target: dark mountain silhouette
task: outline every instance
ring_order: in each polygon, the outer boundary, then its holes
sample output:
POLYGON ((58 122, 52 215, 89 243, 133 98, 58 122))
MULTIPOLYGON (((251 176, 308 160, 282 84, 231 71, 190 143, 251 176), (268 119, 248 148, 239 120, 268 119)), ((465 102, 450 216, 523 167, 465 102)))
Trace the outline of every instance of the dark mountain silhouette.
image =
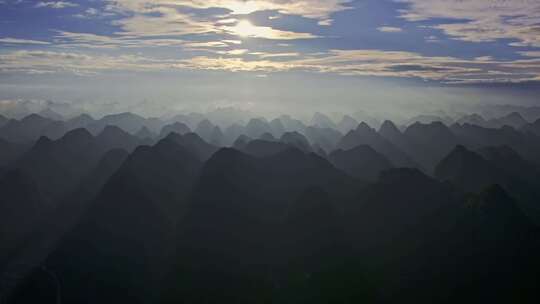
POLYGON ((338 168, 352 176, 368 181, 375 181, 383 171, 393 168, 392 163, 385 157, 377 152, 369 146, 361 145, 352 149, 344 151, 345 150, 336 150, 329 155, 329 160, 338 168))
POLYGON ((346 114, 338 124, 336 129, 345 134, 354 129, 359 125, 359 122, 352 117, 346 114))
POLYGON ((13 163, 27 151, 30 147, 28 144, 12 143, 2 139, 0 139, 0 167, 7 167, 13 163))
MULTIPOLYGON (((343 236, 339 222, 339 213, 329 196, 325 191, 318 187, 310 187, 303 192, 294 203, 292 203, 286 212, 286 231, 294 233, 294 235, 283 236, 290 242, 288 245, 297 248, 291 248, 289 254, 293 255, 300 263, 308 262, 307 260, 313 257, 312 254, 324 251, 331 251, 326 253, 327 254, 338 249, 338 244, 343 236)), ((320 265, 311 265, 316 267, 320 265)))
POLYGON ((245 127, 235 123, 225 129, 224 133, 225 141, 226 139, 226 144, 232 145, 240 136, 248 136, 244 134, 246 133, 245 127))
POLYGON ((448 126, 455 122, 453 120, 451 117, 443 116, 424 114, 425 115, 419 115, 412 118, 408 120, 404 125, 409 126, 417 123, 422 124, 431 124, 435 122, 439 122, 444 124, 448 126))
POLYGON ((349 150, 360 145, 368 145, 386 157, 395 165, 399 167, 415 167, 414 163, 407 154, 379 134, 365 123, 361 123, 356 129, 346 134, 340 141, 337 146, 340 149, 349 150))
POLYGON ((501 146, 506 145, 511 147, 526 159, 538 163, 540 160, 539 154, 540 150, 540 144, 535 134, 519 132, 511 127, 504 127, 499 129, 485 128, 472 125, 466 124, 462 126, 452 125, 452 132, 459 138, 459 142, 472 149, 477 149, 488 146, 501 146))
POLYGON ((509 126, 518 129, 522 127, 528 123, 518 112, 514 112, 500 118, 488 120, 486 125, 492 128, 500 128, 505 126, 509 126))
POLYGON ((108 126, 96 137, 92 136, 86 129, 76 129, 69 132, 56 141, 52 141, 45 137, 40 138, 33 147, 18 160, 16 166, 35 180, 43 196, 47 201, 54 202, 73 189, 78 183, 82 177, 86 176, 97 163, 106 151, 116 148, 132 150, 140 140, 116 127, 108 126))
POLYGON ((525 132, 530 132, 538 136, 540 136, 540 119, 539 119, 532 123, 529 123, 521 127, 521 130, 525 132))
POLYGON ((395 144, 401 147, 402 146, 406 146, 407 144, 407 140, 404 136, 403 134, 398 128, 392 121, 388 120, 384 121, 379 130, 378 133, 395 144))
MULTIPOLYGON (((194 189, 193 202, 183 225, 179 241, 177 273, 171 278, 172 283, 183 279, 189 273, 190 285, 174 285, 175 291, 167 296, 171 300, 180 295, 195 299, 227 299, 234 302, 255 299, 268 288, 272 288, 267 273, 263 270, 275 263, 282 261, 281 253, 293 256, 302 253, 282 252, 278 250, 282 233, 282 219, 289 211, 291 222, 301 220, 295 218, 295 198, 300 197, 311 184, 327 191, 329 197, 335 197, 336 190, 343 185, 347 177, 334 168, 326 161, 312 154, 306 154, 296 149, 289 149, 268 157, 255 158, 233 149, 221 149, 204 165, 199 182, 194 189), (209 281, 204 278, 210 275, 218 281, 209 281), (247 282, 259 282, 248 287, 247 282), (204 290, 212 290, 206 294, 204 290)), ((307 199, 303 199, 304 204, 308 204, 307 199)), ((331 214, 322 215, 331 218, 331 214)), ((316 212, 322 212, 315 207, 316 212)))
POLYGON ((299 120, 295 119, 288 115, 283 115, 279 117, 279 119, 282 123, 284 127, 286 132, 292 132, 296 131, 299 132, 303 132, 307 126, 299 120))
POLYGON ((413 150, 411 155, 415 155, 415 160, 430 172, 431 172, 440 160, 444 157, 459 143, 458 139, 447 126, 440 122, 432 122, 434 123, 426 124, 416 123, 410 126, 405 130, 404 134, 410 142, 413 150))
POLYGON ((276 137, 274 137, 274 135, 270 133, 265 133, 261 135, 259 139, 267 141, 277 141, 276 137))
POLYGON ((156 134, 151 131, 145 126, 142 126, 140 130, 135 133, 134 135, 140 139, 144 139, 142 140, 148 139, 152 140, 152 139, 157 137, 157 134, 156 134))
POLYGON ((43 132, 42 136, 45 136, 51 139, 58 139, 64 135, 66 133, 67 129, 64 124, 65 123, 58 121, 54 121, 56 122, 53 122, 44 129, 43 132))
POLYGON ((74 195, 82 195, 85 201, 92 198, 99 193, 104 185, 108 180, 120 167, 128 157, 129 153, 125 150, 119 148, 115 148, 106 152, 96 166, 81 182, 79 187, 80 189, 74 192, 74 195))
POLYGON ((481 108, 483 114, 484 113, 490 117, 500 117, 506 115, 510 113, 517 112, 521 115, 527 120, 532 121, 536 120, 540 118, 540 107, 534 106, 525 106, 505 104, 506 105, 487 106, 481 108))
POLYGON ((257 200, 263 193, 256 194, 261 187, 257 179, 261 178, 254 158, 232 149, 221 149, 204 166, 200 179, 194 189, 191 206, 180 229, 179 244, 176 270, 170 276, 169 291, 165 296, 168 302, 174 302, 184 298, 194 301, 210 301, 219 299, 234 302, 244 299, 255 298, 253 289, 243 284, 254 280, 263 282, 263 278, 251 277, 261 270, 261 266, 265 261, 265 243, 268 239, 263 218, 269 215, 263 211, 271 207, 265 200, 257 200), (242 285, 246 286, 243 292, 239 292, 242 285), (205 280, 209 276, 213 277, 211 281, 205 280), (179 285, 174 282, 189 282, 179 285))
MULTIPOLYGON (((160 118, 152 117, 151 117, 146 119, 145 126, 149 128, 151 131, 156 133, 160 132, 160 131, 166 123, 162 120, 160 118)), ((136 132, 132 132, 133 135, 136 132)))
POLYGON ((145 118, 135 114, 126 112, 127 113, 122 113, 118 114, 108 115, 100 119, 97 123, 100 127, 100 128, 104 128, 109 125, 113 125, 118 127, 132 134, 137 132, 142 126, 146 126, 147 122, 145 118))
MULTIPOLYGON (((294 197, 299 194, 310 185, 318 185, 330 191, 331 187, 338 181, 349 180, 346 176, 325 160, 313 154, 307 154, 295 148, 288 147, 284 150, 258 159, 233 149, 222 149, 211 158, 205 166, 201 183, 206 183, 206 178, 210 179, 211 184, 217 187, 223 187, 227 191, 233 191, 235 187, 241 186, 244 182, 254 186, 243 189, 262 200, 275 200, 276 205, 269 205, 265 207, 264 204, 252 206, 254 208, 279 208, 284 202, 280 201, 285 197, 294 197), (231 188, 213 180, 216 179, 226 179, 222 182, 228 185, 232 182, 231 188), (231 169, 225 171, 223 166, 231 169), (290 196, 283 193, 296 194, 290 196)), ((206 196, 212 196, 212 199, 224 200, 225 198, 208 191, 200 194, 206 196)), ((269 143, 275 145, 281 145, 278 143, 269 143)))
POLYGON ((210 142, 214 133, 215 129, 216 126, 211 122, 209 120, 205 119, 198 124, 194 131, 194 133, 198 134, 201 138, 208 142, 210 142))
POLYGON ((515 236, 524 233, 533 227, 531 222, 523 213, 513 199, 507 194, 503 188, 497 185, 493 185, 480 192, 480 194, 472 197, 467 200, 467 205, 468 209, 463 216, 467 218, 464 220, 474 222, 474 229, 481 229, 480 238, 484 234, 489 237, 486 241, 494 241, 498 238, 502 239, 515 236), (478 226, 478 221, 482 222, 478 226))
POLYGON ((381 123, 379 119, 364 111, 357 111, 351 115, 356 121, 360 122, 364 122, 369 125, 375 127, 375 128, 380 127, 381 123))
POLYGON ((385 248, 392 245, 401 235, 411 231, 426 218, 436 213, 438 209, 456 202, 456 196, 449 186, 432 179, 416 169, 394 169, 383 172, 378 182, 362 190, 358 196, 360 202, 349 206, 345 213, 348 219, 349 232, 355 234, 354 238, 362 241, 355 244, 359 249, 371 251, 372 254, 377 255, 383 253, 392 255, 391 251, 386 252, 385 248))
POLYGON ((285 127, 281 120, 277 118, 275 119, 274 119, 269 123, 272 130, 272 134, 277 138, 281 137, 286 131, 285 132, 285 127))
POLYGON ((235 145, 235 148, 240 148, 239 150, 243 152, 252 156, 259 157, 264 157, 274 155, 284 151, 291 148, 291 146, 281 142, 262 140, 255 140, 249 141, 246 145, 242 147, 239 145, 235 145))
POLYGON ((205 119, 204 115, 196 113, 191 113, 187 114, 180 114, 176 115, 170 119, 169 119, 168 123, 180 122, 183 123, 193 130, 196 128, 199 123, 205 119))
POLYGON ((285 132, 280 139, 280 141, 284 143, 294 147, 302 151, 307 152, 311 152, 312 148, 309 142, 305 136, 300 133, 296 132, 285 132))
POLYGON ((540 196, 538 178, 540 172, 537 166, 523 159, 514 151, 510 148, 505 146, 499 147, 487 147, 482 149, 477 153, 468 150, 462 146, 459 146, 437 166, 436 175, 439 179, 450 181, 461 188, 467 191, 477 192, 493 184, 498 184, 511 193, 518 201, 519 206, 536 222, 540 219, 540 207, 537 203, 540 196))
MULTIPOLYGON (((536 229, 518 207, 513 199, 500 186, 490 186, 478 194, 467 197, 458 203, 447 205, 408 235, 402 236, 406 243, 408 239, 424 240, 416 243, 420 246, 408 251, 413 253, 402 258, 404 267, 397 268, 397 273, 408 277, 411 283, 394 294, 394 301, 409 301, 421 297, 423 302, 452 303, 458 299, 481 301, 487 299, 494 303, 504 303, 518 297, 525 302, 534 303, 535 291, 530 282, 538 268, 538 264, 531 257, 538 252, 538 243, 533 236, 536 229), (418 286, 418 282, 422 282, 422 287, 418 286)), ((399 257, 398 250, 394 249, 399 257)))
POLYGON ((0 115, 0 128, 4 126, 9 120, 8 118, 2 115, 0 115))
POLYGON ((224 145, 225 143, 225 137, 223 133, 219 127, 217 126, 213 128, 212 132, 208 141, 211 144, 219 147, 224 145))
POLYGON ((468 150, 463 146, 457 146, 454 150, 439 163, 435 170, 435 176, 441 180, 448 180, 468 191, 474 192, 484 188, 488 185, 497 183, 506 177, 489 162, 476 153, 468 150))
MULTIPOLYGON (((344 237, 343 228, 341 224, 339 211, 327 193, 319 187, 309 187, 301 194, 296 201, 292 203, 287 211, 282 228, 281 240, 284 244, 280 246, 284 258, 283 264, 288 265, 286 272, 287 276, 283 279, 284 285, 309 284, 325 277, 324 273, 338 269, 347 249, 344 237), (290 278, 296 276, 301 282, 290 282, 290 278)), ((306 301, 318 303, 326 301, 312 293, 307 293, 306 297, 311 299, 306 301)), ((296 292, 288 292, 288 296, 299 297, 297 289, 296 292)), ((325 283, 319 287, 321 291, 328 288, 325 283)), ((340 297, 344 295, 332 295, 332 297, 340 297)))
POLYGON ((247 124, 245 128, 245 134, 250 137, 255 138, 260 138, 263 134, 268 133, 272 133, 272 129, 269 123, 266 121, 262 119, 251 119, 247 124))
POLYGON ((328 153, 321 147, 317 144, 314 144, 313 146, 312 144, 313 152, 316 154, 321 157, 326 159, 328 157, 328 153))
POLYGON ((64 119, 64 117, 58 113, 49 108, 46 108, 38 113, 40 116, 45 118, 57 121, 63 121, 64 119))
POLYGON ((338 143, 339 139, 343 136, 340 132, 330 128, 326 128, 308 127, 305 131, 306 136, 313 145, 316 145, 326 151, 331 151, 335 148, 338 143))
POLYGON ((81 178, 87 174, 97 163, 107 148, 100 145, 96 139, 89 132, 84 129, 77 129, 67 133, 60 140, 52 141, 45 137, 40 138, 36 144, 23 156, 19 160, 16 165, 20 169, 37 183, 39 190, 47 201, 53 202, 69 192, 77 185, 81 178))
POLYGON ((243 150, 246 145, 252 140, 251 138, 245 135, 241 135, 233 142, 232 147, 233 147, 238 150, 243 150))
POLYGON ((0 193, 2 193, 0 200, 0 269, 3 269, 7 260, 29 235, 33 228, 33 226, 40 217, 48 208, 41 203, 41 196, 35 183, 30 177, 19 170, 15 170, 7 173, 0 179, 0 193))
POLYGON ((491 161, 494 166, 510 175, 521 178, 524 181, 537 181, 540 176, 540 168, 535 164, 524 159, 514 150, 510 147, 505 145, 495 147, 491 146, 482 148, 478 150, 478 153, 482 155, 486 160, 491 161))
POLYGON ((43 136, 47 136, 54 139, 58 138, 63 135, 66 130, 63 123, 45 118, 36 114, 32 114, 19 121, 11 119, 0 129, 0 138, 13 142, 26 143, 32 142, 43 136))
POLYGON ((172 134, 152 147, 143 146, 138 148, 126 161, 103 188, 80 222, 59 246, 46 263, 61 276, 77 278, 64 283, 66 290, 64 296, 67 301, 77 301, 90 298, 96 301, 145 301, 156 297, 157 283, 168 268, 170 262, 170 254, 174 248, 174 239, 176 222, 181 219, 186 210, 186 198, 197 177, 201 162, 197 157, 180 144, 179 135, 172 134), (77 263, 63 264, 64 259, 74 254, 77 255, 77 263), (94 291, 91 296, 81 292, 88 283, 94 291), (121 288, 110 289, 111 286, 120 286, 121 288), (93 263, 94 257, 102 257, 93 263), (126 276, 130 276, 130 280, 125 280, 126 276))
POLYGON ((70 130, 80 128, 85 128, 91 125, 96 123, 96 120, 89 115, 87 114, 82 114, 78 116, 77 116, 66 121, 66 127, 70 130))
POLYGON ((186 125, 180 122, 175 122, 175 123, 168 125, 164 126, 161 131, 160 134, 160 138, 164 138, 172 132, 182 135, 186 134, 191 132, 190 128, 186 125))
POLYGON ((318 113, 315 113, 311 121, 311 125, 312 125, 319 128, 327 128, 336 129, 337 127, 335 123, 327 116, 321 113, 317 112, 318 113))
POLYGON ((412 157, 415 157, 415 148, 413 144, 398 128, 392 121, 386 120, 381 126, 378 132, 381 136, 412 157))
POLYGON ((204 141, 201 137, 194 133, 188 133, 183 136, 175 133, 171 133, 167 138, 174 141, 181 146, 189 151, 193 155, 202 161, 204 161, 211 157, 218 149, 217 147, 204 141))
POLYGON ((114 126, 106 126, 101 133, 96 136, 95 138, 98 144, 105 150, 116 148, 122 149, 127 151, 131 151, 135 149, 142 142, 139 138, 124 131, 118 127, 114 126))
POLYGON ((466 115, 456 121, 456 123, 460 125, 467 124, 475 125, 483 127, 487 127, 488 126, 488 122, 480 115, 475 113, 475 114, 466 115))
MULTIPOLYGON (((35 267, 44 263, 50 253, 55 250, 65 234, 72 230, 86 211, 90 202, 100 191, 110 176, 114 174, 127 157, 128 153, 122 150, 116 149, 107 152, 87 177, 83 178, 78 188, 65 198, 55 210, 43 210, 43 205, 38 205, 41 214, 36 221, 30 221, 27 228, 29 232, 24 240, 24 245, 19 248, 16 256, 3 267, 3 273, 0 278, 3 284, 2 292, 12 294, 17 287, 13 283, 13 277, 31 277, 30 284, 34 283, 40 286, 44 280, 49 281, 50 277, 41 278, 40 275, 46 267, 42 266, 36 270, 35 267)), ((33 295, 24 293, 23 298, 30 298, 21 302, 34 301, 42 299, 43 293, 38 293, 33 295)), ((26 219, 32 219, 29 215, 26 219)), ((57 287, 53 286, 53 290, 57 287)))

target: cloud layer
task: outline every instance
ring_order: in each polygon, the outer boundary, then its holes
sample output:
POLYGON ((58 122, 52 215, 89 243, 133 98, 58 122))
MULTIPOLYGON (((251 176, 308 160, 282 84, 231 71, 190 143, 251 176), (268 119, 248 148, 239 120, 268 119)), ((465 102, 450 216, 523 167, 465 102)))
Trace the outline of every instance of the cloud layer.
POLYGON ((457 39, 472 42, 479 42, 494 41, 500 39, 512 39, 511 45, 518 46, 529 46, 540 47, 540 1, 532 0, 394 0, 397 2, 409 4, 407 8, 401 11, 401 16, 410 21, 420 21, 434 19, 450 19, 454 22, 442 22, 434 27, 457 39))
MULTIPOLYGON (((28 51, 18 51, 0 56, 0 71, 7 73, 21 72, 30 74, 71 73, 78 75, 93 75, 107 71, 168 71, 177 69, 190 70, 215 70, 233 72, 262 72, 267 73, 293 71, 306 71, 354 76, 364 76, 417 78, 430 81, 439 81, 444 83, 463 84, 494 82, 523 82, 540 80, 540 58, 535 58, 511 61, 497 61, 487 57, 481 57, 470 61, 451 57, 431 57, 409 52, 380 51, 376 50, 332 50, 323 54, 300 56, 296 53, 273 54, 255 53, 247 54, 256 58, 248 60, 238 57, 218 57, 198 56, 187 59, 161 59, 130 55, 116 56, 91 56, 86 54, 62 52, 28 51), (273 57, 282 57, 288 60, 272 61, 273 57)), ((244 55, 248 50, 243 50, 234 55, 244 55)))
MULTIPOLYGON (((72 73, 78 75, 93 75, 114 71, 152 71, 199 70, 264 73, 298 71, 339 75, 411 78, 448 84, 529 82, 540 80, 540 1, 533 0, 388 0, 397 7, 388 10, 386 18, 366 18, 373 23, 358 25, 362 19, 351 18, 359 14, 371 15, 367 1, 333 0, 105 0, 98 2, 40 1, 25 9, 50 12, 71 11, 66 15, 59 15, 59 20, 77 20, 70 26, 55 25, 45 29, 46 33, 38 37, 21 37, 4 34, 0 35, 0 72, 7 74, 21 73, 30 74, 72 73), (491 43, 495 47, 504 46, 504 57, 495 52, 493 48, 470 48, 474 53, 460 53, 444 47, 443 43, 456 43, 454 49, 481 43, 491 43), (90 24, 85 32, 79 25, 80 21, 90 24), (419 32, 428 33, 418 42, 419 32), (95 25, 101 30, 92 31, 95 25)), ((0 1, 3 8, 16 9, 24 5, 24 1, 0 1)))

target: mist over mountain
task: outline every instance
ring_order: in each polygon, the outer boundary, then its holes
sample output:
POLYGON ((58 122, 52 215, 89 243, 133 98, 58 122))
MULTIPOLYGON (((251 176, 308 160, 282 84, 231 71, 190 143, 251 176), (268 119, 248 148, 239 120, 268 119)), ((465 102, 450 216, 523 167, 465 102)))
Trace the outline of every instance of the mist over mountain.
POLYGON ((511 112, 490 118, 471 112, 455 118, 424 115, 401 121, 371 118, 363 112, 340 115, 316 113, 305 121, 289 115, 265 118, 231 110, 148 118, 128 112, 96 118, 84 113, 69 118, 45 110, 17 119, 0 118, 0 299, 9 303, 255 303, 439 303, 476 302, 508 303, 519 297, 520 303, 537 303, 540 266, 540 136, 538 118, 511 112))

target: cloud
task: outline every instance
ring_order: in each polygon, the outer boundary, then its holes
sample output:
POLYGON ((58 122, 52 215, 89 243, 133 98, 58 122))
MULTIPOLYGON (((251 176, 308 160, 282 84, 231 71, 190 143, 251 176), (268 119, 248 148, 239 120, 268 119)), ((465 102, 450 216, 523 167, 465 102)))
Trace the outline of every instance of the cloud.
POLYGON ((188 42, 184 44, 185 47, 189 49, 212 48, 221 48, 228 47, 227 43, 223 41, 210 41, 206 42, 188 42))
POLYGON ((132 12, 144 12, 150 9, 158 9, 164 7, 179 8, 184 7, 200 9, 220 8, 228 10, 232 14, 250 14, 256 12, 270 10, 275 10, 282 14, 301 16, 306 18, 319 19, 327 19, 333 13, 345 10, 350 8, 346 4, 353 2, 350 0, 246 0, 149 0, 107 0, 110 4, 122 10, 132 12))
POLYGON ((134 55, 111 56, 77 53, 37 51, 16 51, 0 55, 0 72, 36 74, 53 73, 71 73, 77 75, 91 75, 112 71, 135 71, 139 72, 185 70, 215 70, 233 72, 254 72, 267 74, 274 72, 299 71, 357 76, 415 78, 449 84, 494 83, 514 83, 540 80, 540 59, 536 58, 508 61, 497 61, 490 57, 481 57, 470 60, 439 56, 426 56, 411 52, 372 50, 336 50, 304 56, 294 53, 249 53, 244 49, 238 50, 222 50, 223 55, 236 57, 208 56, 197 56, 185 59, 153 58, 134 55), (257 56, 257 59, 250 60, 248 56, 257 56), (278 56, 280 60, 272 60, 278 56))
POLYGON ((318 21, 318 25, 323 26, 331 26, 333 24, 334 20, 332 19, 325 19, 318 21))
MULTIPOLYGON (((109 49, 183 46, 185 50, 211 51, 214 47, 227 47, 232 44, 242 44, 241 38, 253 38, 273 40, 289 40, 318 38, 315 34, 278 29, 268 26, 255 25, 238 15, 267 10, 274 10, 281 14, 297 15, 307 18, 319 19, 322 25, 330 22, 329 16, 335 12, 348 9, 346 5, 351 0, 302 0, 298 1, 284 0, 207 0, 104 0, 105 6, 101 9, 87 8, 72 16, 78 18, 98 18, 115 15, 117 18, 110 22, 120 30, 108 35, 101 35, 90 32, 85 33, 66 30, 55 31, 54 46, 66 49, 109 49), (225 14, 214 10, 207 12, 203 10, 219 8, 229 12, 225 14), (213 35, 221 35, 219 38, 209 38, 213 35), (189 41, 194 39, 202 41, 189 41), (205 41, 211 39, 217 41, 205 41)), ((34 7, 62 8, 79 6, 75 3, 66 1, 40 1, 34 7)), ((0 43, 23 44, 31 44, 31 40, 24 41, 5 37, 0 43)), ((37 40, 32 44, 41 44, 37 40)))
POLYGON ((232 26, 224 26, 222 29, 226 32, 232 35, 243 37, 262 38, 266 39, 283 40, 310 39, 319 37, 310 33, 300 33, 296 32, 279 30, 264 26, 257 26, 246 20, 240 20, 236 25, 232 26))
POLYGON ((60 9, 72 7, 78 7, 79 5, 75 3, 64 1, 52 1, 48 2, 40 1, 42 2, 38 2, 34 7, 39 8, 47 8, 60 9))
POLYGON ((64 31, 57 31, 55 38, 56 47, 77 49, 78 48, 103 49, 130 48, 176 46, 183 46, 185 42, 179 39, 167 39, 163 38, 145 39, 121 36, 110 36, 98 35, 90 33, 80 33, 64 31))
POLYGON ((219 51, 216 53, 226 55, 237 56, 245 54, 250 50, 244 49, 235 49, 233 50, 223 51, 219 51))
POLYGON ((10 53, 0 54, 0 72, 7 73, 43 74, 54 73, 68 73, 78 75, 93 75, 100 72, 107 71, 148 71, 165 70, 174 66, 178 62, 167 60, 161 60, 133 55, 110 56, 104 55, 94 55, 72 52, 36 51, 19 50, 10 53))
POLYGON ((523 51, 521 52, 517 52, 521 55, 527 57, 536 57, 540 58, 540 51, 523 51))
POLYGON ((241 45, 243 41, 239 40, 226 39, 215 41, 192 41, 175 38, 139 37, 134 37, 118 35, 108 36, 92 34, 93 33, 82 33, 63 31, 56 31, 56 36, 54 37, 55 47, 67 49, 78 49, 82 48, 95 49, 103 49, 136 48, 176 47, 181 47, 185 50, 192 51, 197 51, 214 52, 218 49, 241 45))
POLYGON ((206 20, 199 20, 195 17, 189 14, 180 12, 175 8, 171 7, 159 6, 158 7, 152 6, 135 14, 129 17, 123 18, 115 21, 114 24, 121 27, 123 31, 116 33, 119 35, 145 37, 172 36, 181 36, 191 34, 198 34, 217 33, 217 28, 214 22, 206 20))
POLYGON ((77 14, 74 14, 73 17, 78 18, 84 19, 99 18, 111 17, 117 15, 113 12, 110 12, 90 7, 91 8, 88 8, 82 12, 77 14))
POLYGON ((290 57, 299 57, 300 55, 301 54, 297 52, 281 53, 277 53, 257 52, 251 52, 250 55, 255 55, 260 57, 261 58, 271 58, 290 57))
POLYGON ((440 43, 441 41, 438 37, 434 35, 429 35, 431 36, 425 37, 425 41, 429 43, 440 43))
POLYGON ((181 64, 176 66, 177 67, 198 70, 217 70, 235 72, 275 72, 292 70, 296 67, 291 64, 268 60, 246 60, 242 58, 230 58, 214 57, 199 56, 183 61, 181 64))
MULTIPOLYGON (((330 25, 332 21, 330 17, 333 13, 351 8, 345 5, 351 0, 247 0, 123 0, 107 0, 109 10, 124 16, 113 23, 123 29, 116 34, 120 35, 146 37, 167 36, 181 36, 195 34, 239 34, 237 25, 243 26, 245 21, 237 20, 243 15, 263 11, 275 11, 284 15, 292 15, 319 20, 319 25, 330 25), (227 14, 210 13, 209 9, 217 9, 227 10, 227 14)), ((250 36, 267 39, 299 39, 314 38, 315 35, 308 33, 299 33, 262 26, 257 27, 253 26, 250 36)))
POLYGON ((0 38, 0 44, 17 44, 36 45, 47 45, 51 44, 49 42, 36 40, 22 39, 7 37, 3 38, 0 38))
POLYGON ((509 83, 536 81, 540 79, 540 60, 495 61, 488 57, 466 60, 452 57, 432 56, 423 56, 419 53, 395 51, 369 50, 332 50, 326 53, 303 57, 299 56, 291 56, 289 60, 272 61, 272 56, 263 56, 258 60, 247 60, 243 58, 216 58, 200 56, 184 61, 182 66, 193 69, 212 70, 262 72, 266 73, 288 71, 303 71, 321 73, 328 73, 351 76, 395 77, 402 78, 415 78, 449 84, 509 83))
POLYGON ((381 32, 394 33, 402 32, 403 30, 401 28, 397 27, 384 26, 382 27, 378 27, 377 30, 381 32))
POLYGON ((401 11, 401 17, 411 21, 424 21, 429 20, 439 23, 432 28, 440 29, 448 35, 460 40, 472 42, 490 42, 502 39, 511 39, 516 41, 509 44, 516 46, 527 46, 540 47, 540 1, 532 0, 426 0, 393 0, 396 2, 405 3, 409 6, 401 11), (451 19, 451 22, 437 21, 442 19, 451 19))

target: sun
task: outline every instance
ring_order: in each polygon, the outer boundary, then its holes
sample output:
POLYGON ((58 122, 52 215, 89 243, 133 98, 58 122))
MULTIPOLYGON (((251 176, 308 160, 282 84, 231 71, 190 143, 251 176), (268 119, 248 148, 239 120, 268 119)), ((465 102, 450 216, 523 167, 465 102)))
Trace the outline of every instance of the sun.
POLYGON ((312 35, 307 33, 299 33, 284 31, 276 29, 266 26, 259 26, 252 24, 248 19, 239 20, 234 26, 225 26, 221 28, 229 34, 237 36, 243 38, 255 38, 276 39, 280 39, 284 40, 289 39, 306 39, 316 37, 312 35))
POLYGON ((240 20, 235 26, 231 27, 231 31, 236 35, 241 37, 245 37, 256 36, 257 34, 257 27, 252 24, 249 20, 240 20))

